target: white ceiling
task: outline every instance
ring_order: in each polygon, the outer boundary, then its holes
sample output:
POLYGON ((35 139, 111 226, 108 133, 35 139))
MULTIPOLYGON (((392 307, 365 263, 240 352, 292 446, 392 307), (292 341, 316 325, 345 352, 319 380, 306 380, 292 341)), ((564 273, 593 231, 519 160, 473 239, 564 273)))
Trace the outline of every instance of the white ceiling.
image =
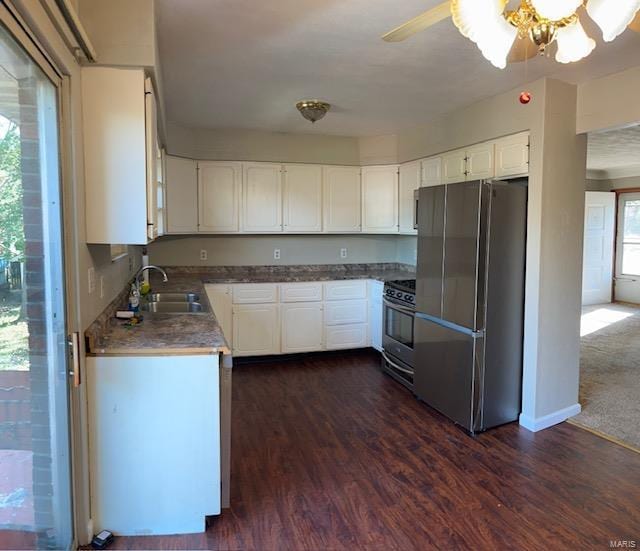
POLYGON ((588 135, 588 144, 587 167, 592 177, 613 178, 640 175, 640 125, 604 132, 592 133, 588 135))
POLYGON ((543 57, 499 71, 486 62, 473 43, 462 37, 448 19, 402 43, 385 43, 379 38, 385 32, 442 1, 439 0, 199 0, 158 0, 158 32, 168 120, 181 125, 210 128, 239 128, 358 136, 386 134, 427 122, 437 116, 547 75, 576 83, 637 65, 640 36, 628 30, 612 44, 600 43, 589 59, 566 67, 543 57), (335 105, 325 119, 312 126, 295 111, 296 100, 317 97, 335 105))

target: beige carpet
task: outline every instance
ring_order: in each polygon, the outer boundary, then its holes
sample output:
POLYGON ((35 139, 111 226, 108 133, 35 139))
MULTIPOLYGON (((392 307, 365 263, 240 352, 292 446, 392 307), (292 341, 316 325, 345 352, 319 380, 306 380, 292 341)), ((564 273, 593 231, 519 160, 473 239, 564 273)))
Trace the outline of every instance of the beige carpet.
POLYGON ((587 307, 583 310, 582 327, 580 390, 580 401, 583 411, 573 419, 576 423, 613 437, 640 449, 640 308, 623 304, 607 304, 587 307))

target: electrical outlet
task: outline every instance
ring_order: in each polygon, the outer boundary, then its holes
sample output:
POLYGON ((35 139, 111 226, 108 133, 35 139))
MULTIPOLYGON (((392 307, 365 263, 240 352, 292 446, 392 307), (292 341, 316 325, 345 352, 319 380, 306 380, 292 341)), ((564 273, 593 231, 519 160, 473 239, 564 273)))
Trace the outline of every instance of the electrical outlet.
POLYGON ((274 249, 274 256, 273 256, 275 260, 280 260, 281 256, 281 252, 280 249, 274 249))
POLYGON ((99 293, 100 298, 103 299, 105 295, 105 283, 104 276, 100 276, 99 293))
POLYGON ((347 258, 347 248, 341 248, 340 251, 340 258, 344 259, 347 258))
POLYGON ((88 294, 93 294, 95 291, 96 285, 96 281, 95 268, 91 266, 88 270, 88 294))
POLYGON ((208 259, 208 255, 207 250, 203 250, 205 249, 201 250, 200 251, 200 259, 201 261, 205 261, 208 259))

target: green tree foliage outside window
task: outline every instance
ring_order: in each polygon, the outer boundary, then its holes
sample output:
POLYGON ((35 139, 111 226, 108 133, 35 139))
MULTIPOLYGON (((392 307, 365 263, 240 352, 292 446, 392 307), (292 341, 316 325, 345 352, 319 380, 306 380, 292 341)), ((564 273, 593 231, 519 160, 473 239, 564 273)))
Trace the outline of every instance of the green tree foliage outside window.
POLYGON ((9 261, 22 261, 24 257, 23 197, 21 177, 21 154, 19 129, 14 123, 8 123, 4 136, 0 138, 0 258, 9 261))

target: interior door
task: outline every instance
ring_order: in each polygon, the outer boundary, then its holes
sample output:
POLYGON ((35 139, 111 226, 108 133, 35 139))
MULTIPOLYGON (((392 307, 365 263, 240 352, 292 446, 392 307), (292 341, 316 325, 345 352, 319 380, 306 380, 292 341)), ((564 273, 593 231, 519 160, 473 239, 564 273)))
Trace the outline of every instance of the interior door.
POLYGON ((618 217, 616 259, 615 300, 625 302, 640 304, 640 193, 620 193, 618 203, 618 217))
POLYGON ((63 257, 63 234, 59 146, 59 97, 60 81, 20 27, 7 17, 0 3, 0 210, 0 541, 3 547, 17 549, 65 549, 71 546, 73 535, 71 487, 69 398, 65 285, 63 257))
POLYGON ((611 192, 586 192, 585 211, 582 298, 582 305, 588 305, 612 302, 613 252, 615 227, 615 194, 611 192))

